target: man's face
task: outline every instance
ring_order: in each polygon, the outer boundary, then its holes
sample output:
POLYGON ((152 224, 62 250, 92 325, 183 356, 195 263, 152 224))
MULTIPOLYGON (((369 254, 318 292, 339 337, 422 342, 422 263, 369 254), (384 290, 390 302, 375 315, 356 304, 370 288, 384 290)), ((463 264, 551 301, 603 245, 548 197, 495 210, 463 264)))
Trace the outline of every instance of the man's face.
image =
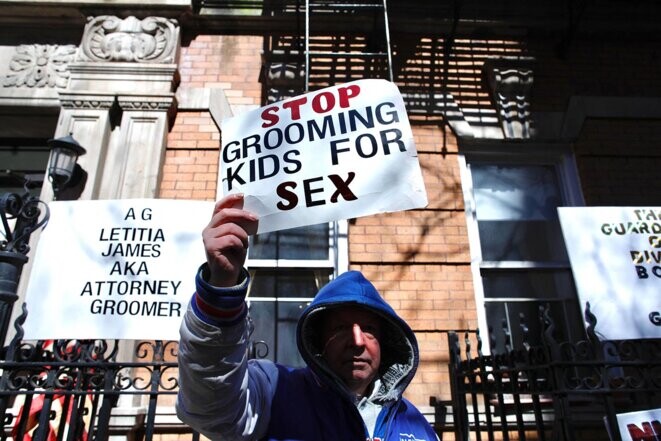
POLYGON ((333 372, 346 383, 350 390, 359 395, 363 395, 370 384, 377 375, 381 359, 380 343, 381 331, 381 321, 376 315, 362 308, 353 306, 348 306, 330 310, 325 317, 322 328, 323 356, 333 372))

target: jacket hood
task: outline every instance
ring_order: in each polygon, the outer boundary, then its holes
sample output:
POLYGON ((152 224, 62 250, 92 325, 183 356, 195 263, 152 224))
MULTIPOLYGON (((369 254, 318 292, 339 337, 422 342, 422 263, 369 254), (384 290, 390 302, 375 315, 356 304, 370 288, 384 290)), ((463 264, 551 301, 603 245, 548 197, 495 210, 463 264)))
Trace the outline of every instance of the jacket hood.
POLYGON ((321 289, 299 319, 296 332, 298 348, 305 362, 316 374, 335 387, 346 391, 344 384, 330 369, 322 357, 321 329, 323 316, 327 311, 343 306, 356 306, 364 308, 382 317, 382 334, 379 340, 381 349, 380 388, 374 396, 375 400, 385 402, 399 399, 415 374, 419 360, 418 344, 413 332, 406 322, 398 316, 391 306, 387 304, 373 285, 358 271, 350 271, 344 273, 330 282, 321 289))

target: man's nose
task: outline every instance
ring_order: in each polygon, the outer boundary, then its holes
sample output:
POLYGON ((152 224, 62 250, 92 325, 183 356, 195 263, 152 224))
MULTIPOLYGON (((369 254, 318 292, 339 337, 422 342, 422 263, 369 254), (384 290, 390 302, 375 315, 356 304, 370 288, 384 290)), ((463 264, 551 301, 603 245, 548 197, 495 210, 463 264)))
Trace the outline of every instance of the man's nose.
POLYGON ((365 342, 365 337, 361 328, 359 324, 354 324, 352 329, 353 333, 353 342, 355 346, 364 346, 365 342))

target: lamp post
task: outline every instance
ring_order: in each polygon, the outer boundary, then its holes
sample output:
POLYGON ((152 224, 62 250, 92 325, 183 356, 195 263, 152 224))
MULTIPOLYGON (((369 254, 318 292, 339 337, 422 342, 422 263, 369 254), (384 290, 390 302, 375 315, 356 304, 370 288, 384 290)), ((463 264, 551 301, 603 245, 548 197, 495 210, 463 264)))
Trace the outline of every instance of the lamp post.
MULTIPOLYGON (((31 234, 38 229, 45 226, 49 218, 49 209, 45 202, 30 193, 28 188, 29 182, 25 181, 23 194, 7 193, 0 196, 0 218, 4 232, 4 238, 0 237, 0 347, 4 356, 6 338, 10 323, 14 303, 18 299, 17 290, 23 266, 28 261, 29 243, 31 234)), ((71 135, 62 138, 49 140, 48 143, 51 148, 48 171, 49 180, 52 184, 55 196, 73 182, 76 170, 78 156, 85 153, 85 149, 76 142, 71 135)))
POLYGON ((78 172, 80 168, 77 164, 77 158, 87 152, 70 134, 64 137, 47 141, 48 144, 51 148, 51 154, 49 162, 48 176, 53 188, 55 199, 57 199, 61 191, 70 186, 76 184, 76 179, 79 174, 78 172))

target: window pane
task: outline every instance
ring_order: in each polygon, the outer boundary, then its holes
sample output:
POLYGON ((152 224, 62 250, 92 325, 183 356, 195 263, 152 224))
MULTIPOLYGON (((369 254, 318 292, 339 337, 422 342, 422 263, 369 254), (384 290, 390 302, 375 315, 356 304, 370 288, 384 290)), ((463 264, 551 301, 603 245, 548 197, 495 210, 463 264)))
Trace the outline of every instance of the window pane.
POLYGON ((561 199, 554 167, 539 165, 500 165, 472 164, 471 168, 474 185, 474 193, 483 260, 492 261, 504 260, 541 261, 566 261, 567 257, 556 209, 561 203, 561 199))
POLYGON ((308 260, 325 260, 329 258, 329 224, 325 224, 316 225, 296 228, 292 229, 257 235, 251 240, 250 249, 250 259, 285 259, 308 260))
POLYGON ((329 280, 331 270, 296 270, 292 269, 278 270, 263 270, 259 269, 253 272, 249 296, 252 297, 294 297, 313 298, 321 286, 325 285, 329 280))
POLYGON ((554 166, 541 165, 520 165, 516 164, 500 165, 493 165, 475 163, 471 165, 478 220, 549 220, 557 217, 556 208, 561 203, 554 166))
POLYGON ((572 275, 570 270, 542 270, 529 269, 520 271, 497 270, 482 270, 482 276, 485 298, 525 298, 544 299, 575 298, 575 288, 572 275))
POLYGON ((29 186, 30 192, 34 195, 39 195, 44 180, 50 152, 45 141, 37 140, 24 140, 0 139, 0 191, 3 193, 7 192, 14 193, 23 193, 26 180, 29 180, 29 186))
POLYGON ((505 352, 505 330, 510 334, 510 346, 516 349, 522 347, 524 340, 524 328, 520 325, 523 323, 527 329, 527 342, 531 345, 540 345, 542 341, 542 324, 539 318, 539 306, 549 307, 549 316, 555 326, 553 337, 557 342, 570 341, 576 341, 585 339, 582 316, 575 300, 568 299, 548 302, 539 301, 489 302, 485 303, 488 324, 492 342, 491 352, 500 353, 505 352), (521 318, 523 314, 523 322, 521 318))
POLYGON ((478 224, 483 260, 490 261, 508 260, 513 261, 568 261, 560 225, 557 220, 547 221, 502 221, 479 221, 478 224))
MULTIPOLYGON (((295 335, 298 318, 308 303, 308 301, 294 302, 250 300, 250 313, 255 327, 250 341, 257 342, 262 342, 268 346, 268 354, 265 358, 290 366, 298 367, 304 365, 297 348, 295 335)), ((256 343, 257 356, 265 349, 261 343, 256 343)))

